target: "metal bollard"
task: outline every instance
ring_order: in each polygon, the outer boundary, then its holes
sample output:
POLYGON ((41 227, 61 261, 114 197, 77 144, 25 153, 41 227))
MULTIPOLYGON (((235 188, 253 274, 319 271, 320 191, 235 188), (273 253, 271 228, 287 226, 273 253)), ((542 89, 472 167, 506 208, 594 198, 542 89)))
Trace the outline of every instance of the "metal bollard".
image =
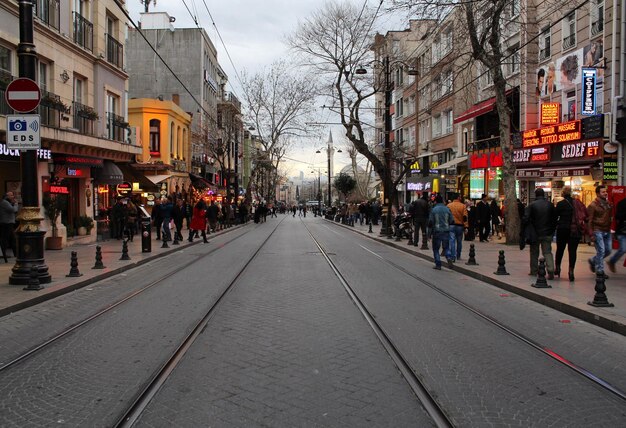
POLYGON ((594 300, 587 303, 590 305, 596 307, 614 307, 614 304, 608 302, 607 297, 605 293, 606 289, 605 280, 605 276, 603 271, 596 271, 595 290, 596 292, 594 296, 594 300))
POLYGON ((122 251, 122 255, 120 259, 121 260, 131 260, 128 253, 128 247, 127 240, 125 239, 123 240, 122 251))
POLYGON ((537 279, 535 283, 531 284, 532 287, 537 288, 552 288, 547 282, 546 278, 545 259, 544 257, 540 257, 539 260, 537 275, 537 279))
POLYGON ((498 261, 498 266, 497 271, 493 274, 500 275, 508 275, 510 274, 506 271, 505 264, 505 259, 504 250, 500 250, 499 252, 498 261))
POLYGON ((36 266, 32 266, 29 273, 29 279, 28 284, 27 286, 23 288, 23 290, 36 291, 43 289, 44 287, 40 284, 39 277, 38 267, 36 266))
POLYGON ((468 261, 464 264, 468 265, 472 265, 476 266, 480 265, 476 262, 475 253, 475 246, 472 242, 472 244, 470 244, 469 257, 468 261))
POLYGON ((106 267, 103 265, 102 258, 102 251, 100 246, 96 246, 95 265, 91 268, 94 269, 103 269, 106 267))
POLYGON ((72 250, 71 255, 71 268, 69 274, 65 276, 68 277, 79 277, 83 275, 79 272, 78 266, 77 253, 77 252, 72 250))

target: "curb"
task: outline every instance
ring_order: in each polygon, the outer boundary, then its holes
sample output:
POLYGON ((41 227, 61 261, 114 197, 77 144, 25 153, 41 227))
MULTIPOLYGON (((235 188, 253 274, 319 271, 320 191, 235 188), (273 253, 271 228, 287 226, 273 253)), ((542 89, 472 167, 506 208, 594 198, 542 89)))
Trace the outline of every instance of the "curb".
MULTIPOLYGON (((27 300, 4 308, 0 308, 0 318, 10 314, 36 305, 76 290, 87 286, 99 281, 110 278, 123 272, 163 257, 185 248, 195 245, 202 242, 198 240, 183 247, 172 247, 167 251, 149 256, 136 262, 132 262, 128 264, 109 271, 58 289, 52 292, 37 296, 27 300)), ((219 236, 243 227, 246 225, 237 225, 219 232, 211 234, 219 236)))
MULTIPOLYGON (((603 315, 586 311, 580 308, 533 292, 480 273, 455 264, 454 271, 484 282, 556 310, 573 317, 621 335, 626 336, 626 324, 607 318, 603 315)), ((350 226, 329 220, 325 220, 383 244, 416 256, 428 261, 434 262, 434 258, 403 246, 398 245, 392 240, 383 239, 377 236, 377 231, 372 234, 364 234, 355 230, 350 226)))

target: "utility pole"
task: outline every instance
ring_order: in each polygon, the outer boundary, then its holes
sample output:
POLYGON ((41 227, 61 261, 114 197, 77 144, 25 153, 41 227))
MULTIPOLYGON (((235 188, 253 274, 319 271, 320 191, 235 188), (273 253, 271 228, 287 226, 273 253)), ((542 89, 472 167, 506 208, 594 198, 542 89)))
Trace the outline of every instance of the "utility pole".
MULTIPOLYGON (((33 290, 44 288, 39 285, 29 285, 31 269, 36 268, 40 284, 51 283, 51 278, 44 260, 44 238, 45 232, 40 230, 41 217, 39 203, 37 150, 25 150, 20 153, 22 206, 17 216, 19 224, 16 234, 16 261, 9 279, 9 284, 20 285, 28 285, 26 289, 33 290)), ((36 82, 37 55, 34 43, 33 0, 19 0, 19 22, 20 40, 17 50, 19 73, 19 77, 28 78, 36 82)))
POLYGON ((392 96, 389 56, 385 56, 383 61, 384 69, 385 107, 384 130, 384 155, 385 165, 384 188, 384 206, 387 212, 383 214, 384 219, 382 223, 380 235, 391 235, 393 229, 391 225, 392 199, 391 163, 391 142, 390 135, 392 128, 391 112, 392 96))

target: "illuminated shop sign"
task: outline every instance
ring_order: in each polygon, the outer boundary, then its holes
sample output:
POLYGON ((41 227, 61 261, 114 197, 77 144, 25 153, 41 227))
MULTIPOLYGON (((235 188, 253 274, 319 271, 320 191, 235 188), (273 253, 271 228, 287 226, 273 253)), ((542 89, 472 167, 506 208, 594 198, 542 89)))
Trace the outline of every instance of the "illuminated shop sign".
POLYGON ((481 168, 498 167, 503 166, 503 156, 501 150, 496 152, 491 152, 479 154, 471 154, 469 160, 469 164, 471 169, 477 169, 481 168))
POLYGON ((534 129, 523 132, 523 138, 522 147, 530 147, 567 142, 581 139, 581 124, 580 120, 575 120, 566 123, 534 129))
POLYGON ((597 68, 582 68, 582 87, 583 93, 582 102, 582 106, 581 115, 596 115, 596 84, 597 68))
POLYGON ((50 185, 49 190, 51 194, 69 194, 69 190, 67 186, 54 185, 50 185))
MULTIPOLYGON (((0 156, 20 157, 20 150, 14 149, 8 149, 5 143, 0 143, 0 156)), ((50 150, 46 149, 36 149, 38 159, 44 159, 44 160, 52 158, 52 154, 50 150)))
POLYGON ((81 167, 81 166, 88 167, 103 167, 103 159, 78 156, 68 155, 60 155, 54 154, 54 161, 55 163, 81 167))
POLYGON ((552 147, 552 160, 554 161, 576 159, 597 159, 600 155, 600 146, 601 142, 597 140, 582 142, 564 144, 559 147, 552 147))
POLYGON ((480 199, 484 192, 485 178, 485 171, 482 169, 475 170, 470 170, 470 199, 480 199))
POLYGON ((541 125, 552 125, 560 123, 561 111, 561 104, 556 102, 550 102, 546 103, 541 103, 541 125))
POLYGON ((67 176, 72 177, 82 177, 85 175, 83 171, 84 170, 79 169, 69 168, 67 168, 67 176))
POLYGON ((131 194, 132 192, 132 185, 128 182, 119 183, 116 187, 117 194, 121 196, 127 196, 131 194))

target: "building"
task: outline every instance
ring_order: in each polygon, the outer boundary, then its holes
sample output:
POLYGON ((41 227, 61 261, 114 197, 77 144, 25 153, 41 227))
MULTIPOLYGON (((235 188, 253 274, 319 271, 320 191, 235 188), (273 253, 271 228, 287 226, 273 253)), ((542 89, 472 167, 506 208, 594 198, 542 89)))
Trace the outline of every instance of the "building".
MULTIPOLYGON (((37 80, 42 96, 38 112, 41 117, 41 147, 37 174, 40 185, 40 200, 51 194, 62 200, 62 212, 58 229, 66 244, 80 240, 96 240, 96 232, 87 237, 74 237, 80 217, 97 217, 97 207, 108 204, 96 190, 100 185, 110 189, 108 195, 114 195, 116 185, 124 181, 116 163, 129 163, 142 149, 129 143, 126 107, 128 75, 124 61, 124 36, 126 25, 124 12, 114 0, 102 0, 70 2, 52 0, 35 2, 34 41, 37 54, 37 80)), ((4 102, 6 85, 19 74, 16 48, 19 42, 19 21, 17 0, 0 0, 0 114, 4 116, 14 113, 4 102)), ((14 190, 19 196, 21 185, 19 154, 6 148, 6 119, 0 121, 0 152, 0 185, 5 190, 14 190)), ((47 220, 41 229, 50 229, 47 220)))

